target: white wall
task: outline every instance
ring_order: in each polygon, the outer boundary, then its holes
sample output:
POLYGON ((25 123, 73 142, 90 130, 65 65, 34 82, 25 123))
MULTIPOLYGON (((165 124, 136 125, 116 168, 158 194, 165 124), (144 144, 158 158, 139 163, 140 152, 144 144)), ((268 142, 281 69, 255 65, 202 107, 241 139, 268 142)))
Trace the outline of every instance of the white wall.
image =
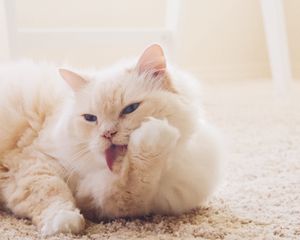
MULTIPOLYGON (((177 47, 177 61, 179 65, 209 79, 233 79, 256 78, 270 78, 270 71, 259 0, 182 0, 179 22, 179 31, 176 39, 177 47)), ((41 1, 35 0, 16 0, 16 22, 19 28, 38 28, 47 29, 64 28, 72 29, 76 28, 87 29, 162 29, 164 25, 167 0, 113 0, 109 1, 103 0, 45 0, 41 1)), ((28 34, 23 38, 16 50, 17 55, 41 60, 53 60, 57 61, 66 60, 78 66, 85 66, 89 65, 102 66, 112 63, 120 58, 138 54, 147 45, 153 41, 168 43, 168 39, 155 38, 151 34, 138 41, 133 37, 126 35, 117 38, 113 35, 97 41, 97 36, 89 33, 83 34, 77 39, 71 34, 62 33, 56 38, 46 34, 37 36, 32 42, 28 34)), ((299 13, 300 5, 300 0, 285 0, 285 7, 293 71, 296 77, 300 77, 300 17, 299 13)))
POLYGON ((45 0, 41 1, 35 0, 16 0, 16 6, 17 25, 20 29, 37 28, 51 31, 60 28, 69 30, 68 34, 63 30, 59 33, 54 35, 48 34, 38 34, 32 33, 22 34, 22 40, 17 47, 18 54, 24 56, 31 56, 37 59, 66 61, 78 66, 91 66, 89 65, 101 66, 113 63, 119 59, 128 56, 132 56, 141 52, 144 47, 157 40, 152 33, 148 34, 144 34, 144 37, 138 37, 135 30, 152 29, 162 28, 164 24, 166 8, 166 1, 162 0, 144 1, 146 0, 125 0, 127 1, 113 0, 109 1, 103 0, 45 0), (85 33, 78 35, 75 31, 83 29, 85 33), (131 29, 134 33, 126 34, 126 29, 131 29), (109 32, 116 30, 122 34, 116 34, 109 32), (109 34, 103 35, 101 31, 105 31, 108 30, 109 34))
POLYGON ((6 14, 4 10, 4 0, 0 0, 0 30, 1 28, 0 35, 0 62, 3 61, 7 61, 9 58, 10 53, 9 52, 9 44, 8 35, 6 18, 6 14))
POLYGON ((205 76, 219 78, 261 78, 270 77, 267 52, 260 9, 259 0, 228 0, 224 1, 214 0, 189 0, 184 2, 181 31, 180 57, 180 61, 183 66, 200 72, 205 76))
POLYGON ((124 0, 126 1, 118 0, 50 0, 16 0, 17 19, 17 23, 20 27, 55 28, 61 27, 78 28, 117 28, 132 27, 136 28, 153 27, 161 27, 164 21, 165 0, 124 0))

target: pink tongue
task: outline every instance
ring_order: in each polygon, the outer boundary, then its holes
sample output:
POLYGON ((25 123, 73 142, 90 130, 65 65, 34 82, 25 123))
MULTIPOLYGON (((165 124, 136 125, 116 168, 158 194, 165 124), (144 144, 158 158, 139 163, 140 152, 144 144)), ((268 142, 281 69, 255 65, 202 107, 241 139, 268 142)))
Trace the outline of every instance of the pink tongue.
POLYGON ((116 145, 112 144, 109 148, 105 150, 105 156, 108 168, 112 171, 112 168, 114 163, 118 156, 122 154, 126 148, 126 146, 118 145, 116 145))

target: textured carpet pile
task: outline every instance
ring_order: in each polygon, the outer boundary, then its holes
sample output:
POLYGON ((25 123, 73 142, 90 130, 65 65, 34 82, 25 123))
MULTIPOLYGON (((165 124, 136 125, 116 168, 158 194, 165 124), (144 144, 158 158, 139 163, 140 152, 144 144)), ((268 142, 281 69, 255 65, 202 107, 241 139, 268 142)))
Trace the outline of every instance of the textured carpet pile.
MULTIPOLYGON (((295 239, 300 239, 300 89, 299 84, 294 84, 288 98, 284 98, 274 95, 270 81, 253 81, 203 84, 203 103, 209 119, 220 129, 224 136, 228 151, 223 169, 224 177, 216 192, 205 206, 191 212, 178 217, 154 216, 137 219, 119 219, 114 221, 97 224, 88 222, 86 230, 80 235, 60 235, 46 238, 50 240, 59 239, 146 239, 295 239)), ((0 239, 42 239, 30 221, 16 218, 5 212, 0 212, 0 239)))

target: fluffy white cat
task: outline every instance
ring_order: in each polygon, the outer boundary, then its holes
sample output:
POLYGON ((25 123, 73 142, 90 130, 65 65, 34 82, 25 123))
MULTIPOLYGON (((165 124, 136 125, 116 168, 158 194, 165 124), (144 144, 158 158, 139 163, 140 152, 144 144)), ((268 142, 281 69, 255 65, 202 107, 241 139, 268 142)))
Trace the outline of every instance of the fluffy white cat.
POLYGON ((116 67, 102 71, 81 71, 75 72, 64 69, 57 70, 54 66, 24 62, 0 66, 0 195, 1 205, 7 208, 20 217, 29 217, 45 236, 65 232, 79 233, 84 227, 84 219, 81 214, 93 219, 112 218, 126 216, 138 216, 148 214, 179 214, 196 207, 208 197, 214 187, 218 173, 219 145, 214 129, 205 122, 200 108, 198 82, 192 77, 166 65, 165 57, 160 45, 152 45, 146 49, 136 64, 116 67))

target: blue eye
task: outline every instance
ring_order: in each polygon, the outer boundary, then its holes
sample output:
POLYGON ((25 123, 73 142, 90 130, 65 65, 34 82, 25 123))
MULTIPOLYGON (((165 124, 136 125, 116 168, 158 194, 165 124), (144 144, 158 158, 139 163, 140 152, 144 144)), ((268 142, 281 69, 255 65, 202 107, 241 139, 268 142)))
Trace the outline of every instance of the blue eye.
POLYGON ((134 103, 132 104, 131 104, 126 107, 122 110, 121 114, 128 114, 133 112, 139 107, 140 103, 134 103))
POLYGON ((97 116, 90 114, 84 114, 82 115, 86 121, 91 122, 96 122, 97 120, 97 116))

